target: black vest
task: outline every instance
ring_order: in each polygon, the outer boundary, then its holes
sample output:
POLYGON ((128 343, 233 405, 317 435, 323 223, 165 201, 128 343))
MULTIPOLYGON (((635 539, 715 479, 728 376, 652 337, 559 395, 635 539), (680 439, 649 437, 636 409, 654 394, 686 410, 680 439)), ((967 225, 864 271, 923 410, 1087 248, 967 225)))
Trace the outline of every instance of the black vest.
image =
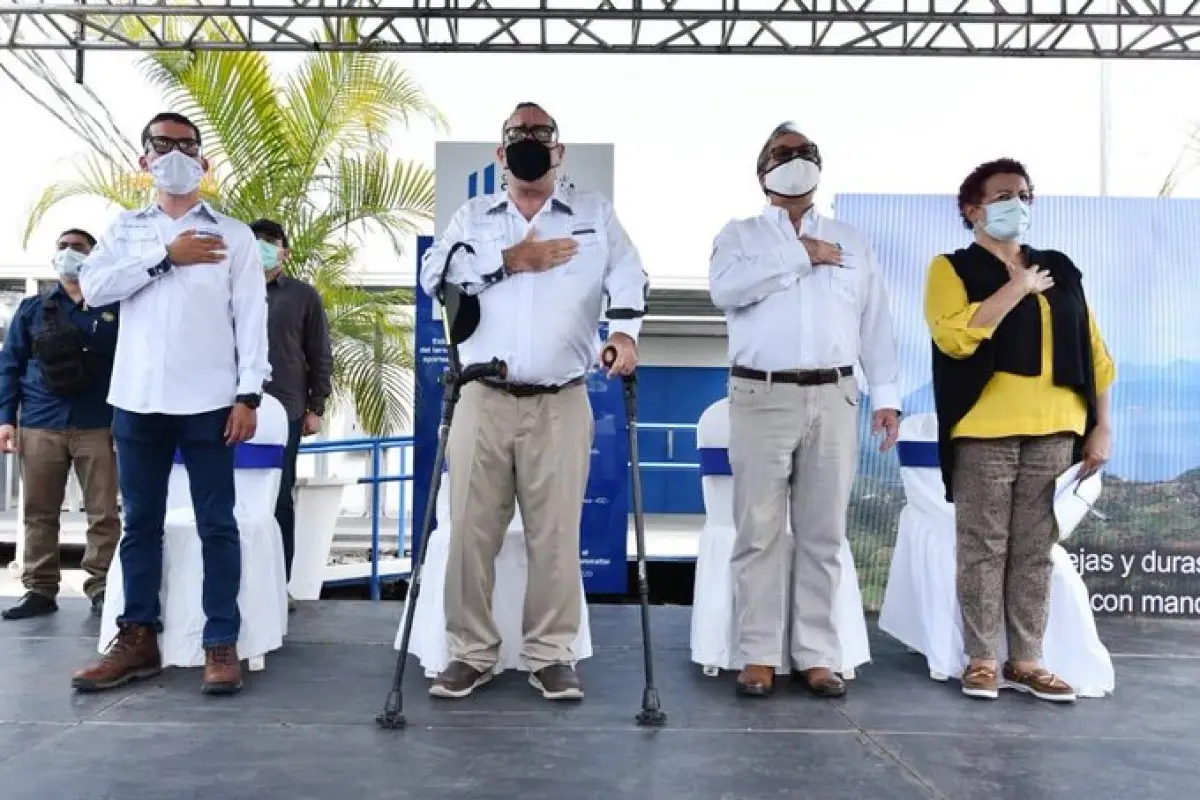
MULTIPOLYGON (((1023 298, 996 328, 991 339, 983 341, 971 357, 964 359, 951 358, 932 345, 933 390, 939 430, 939 459, 948 501, 953 503, 952 480, 954 455, 950 432, 971 410, 996 371, 1025 376, 1040 376, 1043 352, 1040 304, 1034 295, 1023 298)), ((1086 436, 1096 424, 1096 390, 1087 306, 1080 271, 1065 254, 1052 250, 1023 249, 1027 262, 1047 271, 1053 277, 1055 285, 1043 294, 1051 309, 1054 384, 1075 390, 1084 398, 1087 408, 1086 436)), ((985 301, 1009 280, 1004 264, 982 246, 975 244, 946 256, 961 280, 970 303, 985 301)), ((1083 438, 1077 439, 1074 459, 1081 458, 1083 438)))
POLYGON ((52 292, 42 296, 42 324, 32 342, 32 355, 39 361, 47 387, 53 394, 64 397, 82 393, 92 386, 93 371, 90 367, 88 353, 83 332, 71 321, 52 292))

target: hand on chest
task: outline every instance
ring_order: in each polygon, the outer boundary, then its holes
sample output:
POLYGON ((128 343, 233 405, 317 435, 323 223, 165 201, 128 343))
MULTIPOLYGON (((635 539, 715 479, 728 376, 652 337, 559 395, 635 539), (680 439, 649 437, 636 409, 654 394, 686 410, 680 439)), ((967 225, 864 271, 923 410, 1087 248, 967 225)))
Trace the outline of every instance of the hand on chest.
POLYGON ((534 241, 565 240, 573 241, 577 248, 570 260, 560 266, 538 273, 530 273, 528 277, 547 279, 564 276, 587 276, 602 277, 608 258, 607 240, 604 229, 598 221, 579 215, 554 214, 536 216, 531 223, 510 216, 501 221, 500 229, 494 234, 501 249, 513 246, 526 237, 532 228, 534 241))

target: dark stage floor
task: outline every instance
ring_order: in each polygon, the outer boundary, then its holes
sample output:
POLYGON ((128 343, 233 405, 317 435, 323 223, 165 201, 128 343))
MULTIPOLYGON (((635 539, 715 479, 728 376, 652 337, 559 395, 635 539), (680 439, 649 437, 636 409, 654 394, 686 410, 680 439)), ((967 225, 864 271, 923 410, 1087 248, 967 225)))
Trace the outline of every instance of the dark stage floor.
POLYGON ((881 635, 874 637, 875 663, 861 670, 844 701, 821 701, 787 690, 766 701, 740 701, 732 692, 732 676, 706 678, 688 661, 689 608, 655 608, 660 682, 670 727, 654 733, 633 726, 641 685, 637 607, 595 606, 591 616, 596 655, 581 666, 589 698, 577 707, 544 702, 516 673, 507 673, 473 698, 460 702, 430 700, 417 670, 410 670, 406 731, 384 732, 374 724, 392 670, 398 605, 331 601, 303 606, 293 617, 291 639, 236 699, 201 697, 198 672, 173 670, 155 681, 109 695, 76 696, 68 688, 70 671, 92 655, 97 625, 80 602, 67 601, 55 619, 0 623, 0 797, 4 800, 373 800, 385 798, 462 798, 472 800, 762 799, 865 800, 948 798, 967 800, 1147 800, 1194 797, 1200 753, 1200 627, 1170 622, 1106 621, 1101 631, 1117 657, 1118 685, 1116 697, 1057 708, 1008 692, 996 703, 970 702, 950 686, 928 681, 920 660, 881 635))

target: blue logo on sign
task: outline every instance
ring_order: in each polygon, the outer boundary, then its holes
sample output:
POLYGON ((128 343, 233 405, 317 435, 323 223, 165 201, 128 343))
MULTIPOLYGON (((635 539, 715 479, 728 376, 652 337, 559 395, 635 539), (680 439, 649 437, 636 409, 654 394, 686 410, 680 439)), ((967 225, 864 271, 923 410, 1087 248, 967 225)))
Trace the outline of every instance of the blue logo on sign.
POLYGON ((496 174, 497 168, 494 162, 482 170, 473 172, 468 175, 467 187, 468 199, 473 198, 480 194, 493 194, 496 190, 496 174), (482 193, 479 186, 481 173, 483 182, 482 193))

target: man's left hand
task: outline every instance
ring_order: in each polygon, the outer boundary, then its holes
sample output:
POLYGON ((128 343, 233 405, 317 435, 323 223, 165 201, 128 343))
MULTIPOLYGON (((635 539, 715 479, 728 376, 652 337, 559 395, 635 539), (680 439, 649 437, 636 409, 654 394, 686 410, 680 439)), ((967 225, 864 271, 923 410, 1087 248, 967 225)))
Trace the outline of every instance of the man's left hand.
POLYGON ((255 435, 257 424, 257 411, 241 403, 237 403, 232 408, 225 427, 226 445, 231 446, 247 441, 255 435))
POLYGON ((629 335, 622 333, 613 333, 601 350, 601 363, 603 363, 603 351, 609 347, 616 349, 616 357, 608 371, 609 376, 625 376, 633 373, 638 363, 638 355, 636 343, 629 335))
POLYGON ((1111 440, 1112 436, 1110 427, 1106 425, 1098 425, 1091 432, 1085 441, 1083 453, 1083 463, 1078 476, 1079 480, 1083 480, 1091 476, 1101 469, 1108 463, 1111 453, 1111 440))
POLYGON ((302 428, 302 436, 308 436, 315 435, 321 431, 322 423, 321 417, 311 411, 307 411, 303 419, 302 428))
POLYGON ((881 409, 874 412, 872 430, 874 434, 884 433, 883 440, 880 445, 880 452, 886 452, 894 446, 898 438, 899 430, 899 415, 895 409, 881 409))

